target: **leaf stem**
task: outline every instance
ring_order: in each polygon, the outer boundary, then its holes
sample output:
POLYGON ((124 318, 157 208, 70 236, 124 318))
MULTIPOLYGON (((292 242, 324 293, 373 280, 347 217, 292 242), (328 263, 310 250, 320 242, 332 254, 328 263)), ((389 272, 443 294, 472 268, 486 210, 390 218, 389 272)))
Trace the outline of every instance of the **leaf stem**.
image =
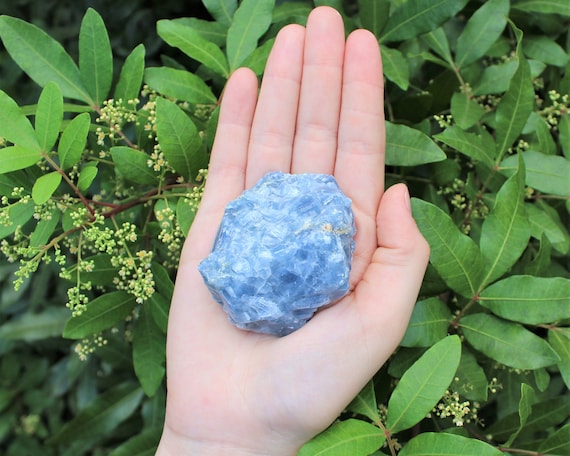
POLYGON ((91 216, 95 216, 95 212, 93 208, 85 197, 79 189, 73 182, 61 167, 46 153, 42 153, 43 157, 50 165, 53 169, 57 171, 73 190, 79 198, 83 203, 89 212, 91 216))
POLYGON ((377 420, 376 423, 384 433, 388 447, 389 447, 391 456, 396 456, 397 454, 395 446, 393 440, 392 440, 390 431, 385 427, 381 420, 377 420))

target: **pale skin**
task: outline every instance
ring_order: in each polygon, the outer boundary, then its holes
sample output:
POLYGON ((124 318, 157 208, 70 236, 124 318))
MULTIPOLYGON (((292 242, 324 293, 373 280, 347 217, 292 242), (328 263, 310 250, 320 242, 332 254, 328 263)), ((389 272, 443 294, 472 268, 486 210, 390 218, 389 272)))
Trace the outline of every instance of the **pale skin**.
POLYGON ((248 69, 235 70, 225 89, 204 197, 182 252, 169 320, 167 350, 167 400, 165 424, 157 455, 295 455, 302 445, 329 425, 393 353, 404 333, 428 262, 429 248, 411 216, 408 189, 401 183, 384 191, 384 157, 385 147, 382 67, 377 39, 364 29, 352 32, 346 40, 341 16, 333 9, 321 6, 312 11, 306 27, 291 24, 280 31, 268 61, 259 96, 256 76, 248 69), (242 331, 230 324, 220 305, 213 301, 196 267, 209 253, 226 204, 268 172, 277 170, 294 173, 311 172, 333 174, 342 190, 352 199, 357 229, 350 293, 334 305, 319 312, 302 329, 282 338, 242 331))

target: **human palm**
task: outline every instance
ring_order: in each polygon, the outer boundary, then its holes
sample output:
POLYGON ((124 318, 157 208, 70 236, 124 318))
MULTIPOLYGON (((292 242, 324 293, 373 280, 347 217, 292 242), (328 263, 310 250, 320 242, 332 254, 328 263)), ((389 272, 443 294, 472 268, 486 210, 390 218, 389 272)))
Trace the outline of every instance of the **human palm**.
POLYGON ((378 43, 371 33, 357 29, 345 39, 341 16, 332 8, 320 7, 312 12, 305 27, 290 24, 279 33, 269 58, 259 97, 256 76, 246 68, 235 71, 225 88, 204 198, 183 249, 169 319, 167 354, 168 394, 165 427, 158 454, 252 454, 293 455, 302 444, 329 425, 392 353, 403 336, 428 260, 428 248, 411 218, 407 188, 398 184, 384 193, 384 129, 382 72, 378 43), (294 173, 311 172, 333 174, 342 190, 352 199, 357 231, 349 295, 330 307, 317 313, 306 326, 283 338, 241 331, 229 323, 220 305, 213 301, 196 267, 209 253, 226 204, 268 172, 277 170, 294 173))

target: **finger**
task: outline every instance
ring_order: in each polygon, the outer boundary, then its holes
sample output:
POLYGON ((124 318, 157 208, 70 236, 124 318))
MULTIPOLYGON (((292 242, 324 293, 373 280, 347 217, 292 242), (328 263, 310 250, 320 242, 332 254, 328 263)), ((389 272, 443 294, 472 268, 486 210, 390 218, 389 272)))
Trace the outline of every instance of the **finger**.
POLYGON ((385 139, 383 101, 383 78, 379 47, 374 35, 365 30, 358 30, 349 35, 346 45, 340 121, 338 154, 335 169, 335 175, 341 186, 349 195, 358 207, 364 208, 371 217, 375 217, 383 188, 384 158, 385 139))
POLYGON ((307 22, 301 90, 293 154, 292 169, 293 173, 313 172, 333 174, 337 143, 344 49, 344 26, 340 14, 332 8, 322 7, 314 10, 310 15, 307 22))
POLYGON ((266 66, 251 133, 249 154, 247 166, 246 187, 250 187, 269 171, 290 171, 292 148, 299 95, 303 56, 304 28, 298 25, 289 25, 280 31, 274 44, 266 66))
POLYGON ((385 362, 399 343, 404 333, 422 281, 429 255, 429 248, 420 233, 411 215, 407 190, 404 185, 396 185, 388 190, 382 198, 378 214, 378 234, 381 244, 374 254, 373 261, 356 290, 340 302, 320 312, 304 327, 288 336, 277 341, 279 354, 272 354, 281 364, 292 358, 304 364, 300 371, 319 372, 320 379, 331 379, 329 385, 326 381, 319 386, 324 396, 334 391, 335 396, 344 398, 327 410, 321 406, 325 402, 316 392, 304 400, 316 402, 314 409, 329 416, 311 417, 315 419, 333 419, 385 362))
POLYGON ((247 69, 238 69, 231 76, 224 90, 215 140, 212 152, 206 186, 201 204, 183 248, 177 274, 176 285, 169 315, 168 342, 168 354, 169 364, 179 370, 184 369, 192 359, 179 347, 188 346, 198 347, 202 344, 211 346, 227 331, 229 324, 221 306, 214 302, 202 280, 197 268, 198 262, 205 258, 210 251, 226 205, 243 191, 245 183, 245 173, 249 140, 257 96, 257 79, 254 73, 247 69))
POLYGON ((383 104, 383 81, 380 54, 376 38, 369 31, 359 30, 349 35, 346 45, 338 141, 339 142, 334 174, 341 188, 352 200, 357 224, 356 248, 351 277, 351 285, 358 283, 370 261, 377 244, 375 219, 384 184, 384 162, 385 140, 383 104))
POLYGON ((237 196, 244 190, 247 153, 252 121, 256 103, 257 93, 257 78, 250 70, 243 68, 235 71, 230 78, 225 88, 221 106, 215 141, 213 147, 205 190, 199 210, 193 223, 182 253, 181 264, 191 259, 202 259, 209 253, 216 233, 216 228, 220 223, 226 204, 237 196))

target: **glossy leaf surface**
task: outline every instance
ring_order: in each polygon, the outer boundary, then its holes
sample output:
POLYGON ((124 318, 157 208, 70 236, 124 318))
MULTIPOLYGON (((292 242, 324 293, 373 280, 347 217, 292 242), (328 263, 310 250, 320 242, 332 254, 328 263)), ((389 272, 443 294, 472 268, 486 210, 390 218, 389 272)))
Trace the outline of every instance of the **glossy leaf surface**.
POLYGON ((384 436, 381 430, 369 423, 362 421, 353 419, 349 419, 334 424, 322 433, 303 446, 299 451, 298 456, 339 456, 349 454, 355 456, 367 456, 382 445, 384 440, 384 436))
POLYGON ((518 324, 508 322, 486 314, 478 313, 463 317, 460 321, 460 326, 467 341, 476 349, 492 359, 511 367, 521 369, 536 369, 542 367, 550 366, 559 362, 559 357, 546 341, 518 324))
POLYGON ((559 277, 537 277, 522 275, 509 277, 493 284, 481 292, 479 301, 481 305, 487 308, 497 315, 507 319, 527 324, 540 324, 551 323, 570 318, 570 279, 559 277))
POLYGON ((265 33, 271 24, 272 12, 275 2, 274 0, 243 0, 234 14, 232 22, 228 30, 226 47, 230 70, 232 71, 238 68, 245 59, 254 51, 257 46, 259 38, 265 33))
POLYGON ((79 37, 79 69, 83 83, 91 98, 97 106, 101 105, 104 100, 107 99, 113 78, 113 57, 109 37, 103 19, 94 9, 88 8, 82 22, 79 37))
POLYGON ((462 233, 447 214, 432 204, 413 198, 412 203, 413 213, 419 228, 430 245, 431 250, 430 261, 443 279, 452 289, 466 297, 471 297, 476 293, 480 283, 482 273, 483 259, 478 247, 472 239, 462 233))
POLYGON ((435 433, 425 432, 410 440, 398 454, 402 456, 431 456, 435 455, 442 456, 500 456, 504 454, 494 447, 476 439, 472 439, 457 435, 445 433, 435 433))
POLYGON ((181 175, 187 180, 193 179, 197 174, 199 169, 206 167, 207 161, 207 157, 203 150, 202 142, 195 126, 187 115, 175 104, 165 99, 159 98, 157 104, 157 134, 165 156, 171 166, 181 175))
POLYGON ((388 404, 388 414, 386 424, 392 434, 413 426, 425 417, 428 412, 435 406, 451 382, 459 364, 461 353, 461 342, 457 336, 450 336, 438 342, 425 352, 403 375, 392 394, 388 404))
POLYGON ((130 314, 136 304, 134 296, 124 291, 115 291, 101 296, 91 301, 85 310, 80 315, 73 317, 66 323, 63 335, 64 337, 74 339, 80 339, 112 327, 125 319, 126 316, 130 314))
POLYGON ((386 164, 397 166, 412 166, 444 160, 446 157, 443 151, 427 136, 421 132, 410 127, 403 125, 386 122, 386 164))
POLYGON ((41 150, 47 153, 51 151, 55 144, 59 135, 63 118, 63 100, 61 92, 58 86, 54 83, 48 83, 44 88, 38 101, 35 124, 35 130, 39 145, 41 150))
POLYGON ((93 103, 84 85, 78 68, 71 58, 60 44, 38 27, 19 19, 7 16, 0 16, 0 37, 11 56, 26 73, 41 87, 52 81, 58 84, 64 96, 89 103, 93 103))

